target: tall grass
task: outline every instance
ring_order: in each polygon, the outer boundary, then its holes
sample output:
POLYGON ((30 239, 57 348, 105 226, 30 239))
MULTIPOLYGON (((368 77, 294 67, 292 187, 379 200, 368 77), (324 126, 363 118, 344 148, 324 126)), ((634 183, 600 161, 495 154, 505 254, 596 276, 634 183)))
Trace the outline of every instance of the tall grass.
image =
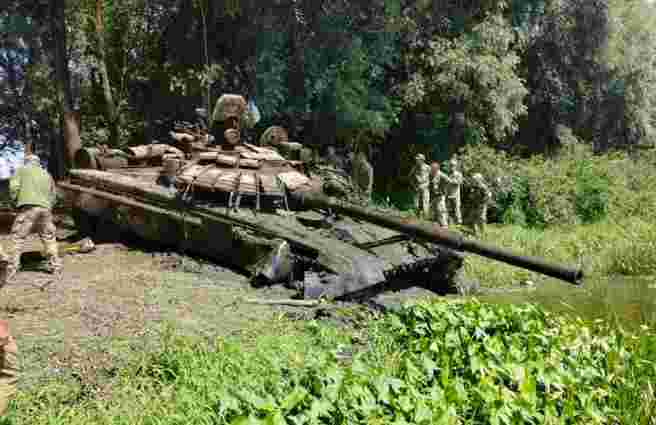
MULTIPOLYGON (((587 277, 593 279, 610 275, 642 276, 656 274, 656 225, 639 217, 630 217, 619 221, 608 220, 588 225, 572 225, 552 226, 545 229, 529 228, 518 225, 489 225, 479 238, 489 243, 510 249, 523 254, 541 257, 556 263, 569 264, 582 267, 587 277)), ((487 286, 505 286, 525 280, 539 281, 546 279, 534 273, 472 255, 467 257, 465 272, 468 277, 475 279, 487 286)))
MULTIPOLYGON (((529 159, 513 158, 483 145, 467 146, 460 154, 465 175, 481 172, 490 183, 496 195, 496 219, 502 222, 538 227, 599 222, 607 218, 616 221, 629 217, 637 217, 651 222, 656 218, 654 210, 656 203, 656 151, 646 151, 634 157, 622 152, 594 155, 586 145, 577 145, 555 158, 533 157, 529 159)), ((465 192, 465 206, 467 201, 465 192)))

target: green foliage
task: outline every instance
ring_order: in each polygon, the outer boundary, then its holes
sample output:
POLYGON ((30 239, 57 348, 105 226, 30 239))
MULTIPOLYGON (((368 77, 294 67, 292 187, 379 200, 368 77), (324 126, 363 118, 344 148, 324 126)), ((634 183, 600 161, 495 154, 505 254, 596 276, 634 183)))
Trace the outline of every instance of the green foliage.
POLYGON ((495 199, 496 203, 498 217, 498 221, 505 224, 517 224, 530 227, 539 227, 544 225, 544 217, 540 210, 538 210, 532 201, 528 177, 514 176, 511 180, 510 190, 505 192, 498 192, 495 199))
POLYGON ((337 126, 342 130, 355 130, 366 131, 380 137, 384 135, 395 121, 401 109, 394 98, 384 96, 372 83, 371 73, 376 67, 376 61, 368 54, 365 44, 365 39, 356 36, 353 40, 346 59, 339 66, 337 75, 335 96, 336 100, 337 126))
POLYGON ((575 209, 577 216, 581 219, 583 223, 590 223, 598 221, 606 217, 608 208, 608 182, 605 176, 596 175, 593 168, 588 163, 582 162, 578 166, 576 173, 575 209))
POLYGON ((258 106, 265 121, 278 116, 283 108, 287 95, 287 90, 285 78, 288 68, 285 56, 286 46, 285 34, 281 32, 263 31, 258 38, 258 50, 256 54, 256 91, 258 102, 258 106))
MULTIPOLYGON (((506 248, 512 251, 547 259, 555 263, 575 264, 583 268, 588 280, 592 283, 598 279, 614 279, 615 275, 632 276, 648 276, 656 274, 656 248, 653 221, 635 217, 627 217, 616 221, 604 220, 593 224, 583 225, 556 225, 544 228, 528 228, 521 225, 488 225, 485 232, 477 237, 487 243, 506 248)), ((480 282, 491 287, 502 287, 530 280, 541 285, 548 281, 557 287, 562 284, 553 279, 528 271, 475 256, 469 256, 465 264, 465 276, 469 279, 480 282)))
POLYGON ((524 98, 527 93, 524 83, 517 74, 519 59, 511 47, 513 33, 507 22, 499 15, 491 15, 473 29, 471 33, 466 33, 453 40, 437 37, 429 42, 429 47, 418 55, 408 58, 417 70, 412 74, 409 82, 403 86, 403 99, 407 106, 435 110, 447 110, 453 103, 463 103, 466 113, 467 125, 470 129, 470 139, 500 141, 516 132, 518 119, 526 113, 524 98))
POLYGON ((589 148, 579 144, 575 144, 562 151, 558 157, 548 158, 537 156, 527 159, 513 157, 484 145, 466 146, 460 153, 464 176, 470 176, 477 172, 482 173, 492 189, 495 200, 491 213, 498 222, 538 227, 562 224, 591 223, 610 217, 617 220, 632 216, 648 219, 652 213, 648 203, 656 203, 656 193, 649 188, 656 180, 656 171, 653 167, 653 158, 647 153, 635 159, 623 154, 594 155, 589 148))
POLYGON ((625 105, 623 118, 627 127, 632 128, 643 142, 656 140, 653 124, 656 113, 656 69, 651 61, 645 58, 653 58, 656 54, 656 34, 654 30, 656 23, 656 9, 653 4, 640 0, 611 0, 609 6, 610 31, 608 39, 607 60, 615 78, 615 86, 623 98, 625 105))
POLYGON ((41 387, 34 393, 21 393, 8 415, 9 423, 58 424, 104 423, 108 424, 147 423, 171 424, 190 423, 233 424, 360 424, 385 423, 408 424, 459 423, 475 424, 504 423, 647 423, 656 412, 656 401, 650 389, 656 373, 653 357, 656 352, 656 337, 651 329, 643 328, 636 339, 604 324, 588 327, 581 321, 553 315, 533 305, 499 306, 474 302, 423 302, 406 307, 367 326, 368 346, 355 345, 357 331, 332 328, 312 322, 299 329, 284 327, 269 335, 241 339, 241 345, 220 338, 214 342, 178 337, 171 333, 163 334, 159 351, 137 361, 114 379, 112 399, 91 396, 52 384, 41 387))

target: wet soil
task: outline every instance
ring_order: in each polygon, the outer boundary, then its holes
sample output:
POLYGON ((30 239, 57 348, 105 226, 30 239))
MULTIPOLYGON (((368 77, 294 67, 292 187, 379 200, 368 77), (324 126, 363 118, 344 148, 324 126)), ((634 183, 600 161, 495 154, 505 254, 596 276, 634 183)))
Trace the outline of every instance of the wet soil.
MULTIPOLYGON (((82 375, 97 375, 97 371, 116 371, 132 351, 146 351, 156 347, 158 333, 169 325, 180 333, 212 338, 237 334, 285 317, 299 320, 316 319, 346 323, 349 319, 333 313, 346 305, 342 303, 307 307, 250 304, 247 299, 290 299, 296 292, 281 286, 253 289, 247 277, 234 271, 200 259, 141 245, 133 241, 96 241, 95 251, 63 255, 64 271, 59 281, 45 271, 38 262, 41 244, 37 237, 30 237, 22 257, 22 268, 12 283, 0 289, 0 316, 9 320, 12 334, 16 337, 20 352, 21 387, 35 385, 42 379, 73 370, 82 375)), ((65 217, 59 217, 58 240, 71 242, 79 239, 71 220, 65 217)), ((380 295, 375 303, 379 309, 382 304, 398 305, 407 295, 401 293, 380 295)), ((8 229, 0 229, 0 243, 9 251, 8 229)))

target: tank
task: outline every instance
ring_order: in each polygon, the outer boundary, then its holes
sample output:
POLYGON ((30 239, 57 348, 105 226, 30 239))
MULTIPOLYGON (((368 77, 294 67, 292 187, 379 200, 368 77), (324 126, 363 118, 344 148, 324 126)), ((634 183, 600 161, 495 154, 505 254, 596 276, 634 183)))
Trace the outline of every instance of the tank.
POLYGON ((120 151, 89 149, 81 153, 83 167, 70 170, 67 180, 59 183, 74 209, 74 217, 82 233, 93 236, 100 231, 115 229, 179 250, 205 256, 243 271, 250 276, 254 285, 283 283, 298 290, 303 298, 364 299, 385 290, 419 286, 441 293, 453 291, 459 285, 465 250, 576 283, 583 277, 580 270, 550 264, 539 259, 524 257, 472 241, 428 223, 412 222, 357 204, 357 195, 347 176, 329 164, 318 164, 301 160, 310 157, 302 144, 290 141, 282 127, 267 129, 258 146, 239 140, 247 102, 239 95, 223 95, 213 113, 214 144, 204 132, 178 128, 172 133, 170 142, 131 147, 120 151))

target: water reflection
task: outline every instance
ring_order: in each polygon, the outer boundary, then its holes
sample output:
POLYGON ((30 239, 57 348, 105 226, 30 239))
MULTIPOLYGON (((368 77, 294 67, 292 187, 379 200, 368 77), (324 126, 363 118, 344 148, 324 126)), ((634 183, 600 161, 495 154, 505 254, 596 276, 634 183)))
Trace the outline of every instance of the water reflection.
POLYGON ((581 287, 575 287, 553 280, 549 280, 532 288, 519 291, 499 293, 477 296, 482 301, 509 303, 529 302, 539 304, 551 311, 570 313, 589 320, 600 319, 616 319, 623 327, 630 328, 645 324, 656 324, 656 276, 636 277, 617 277, 589 280, 581 287))

